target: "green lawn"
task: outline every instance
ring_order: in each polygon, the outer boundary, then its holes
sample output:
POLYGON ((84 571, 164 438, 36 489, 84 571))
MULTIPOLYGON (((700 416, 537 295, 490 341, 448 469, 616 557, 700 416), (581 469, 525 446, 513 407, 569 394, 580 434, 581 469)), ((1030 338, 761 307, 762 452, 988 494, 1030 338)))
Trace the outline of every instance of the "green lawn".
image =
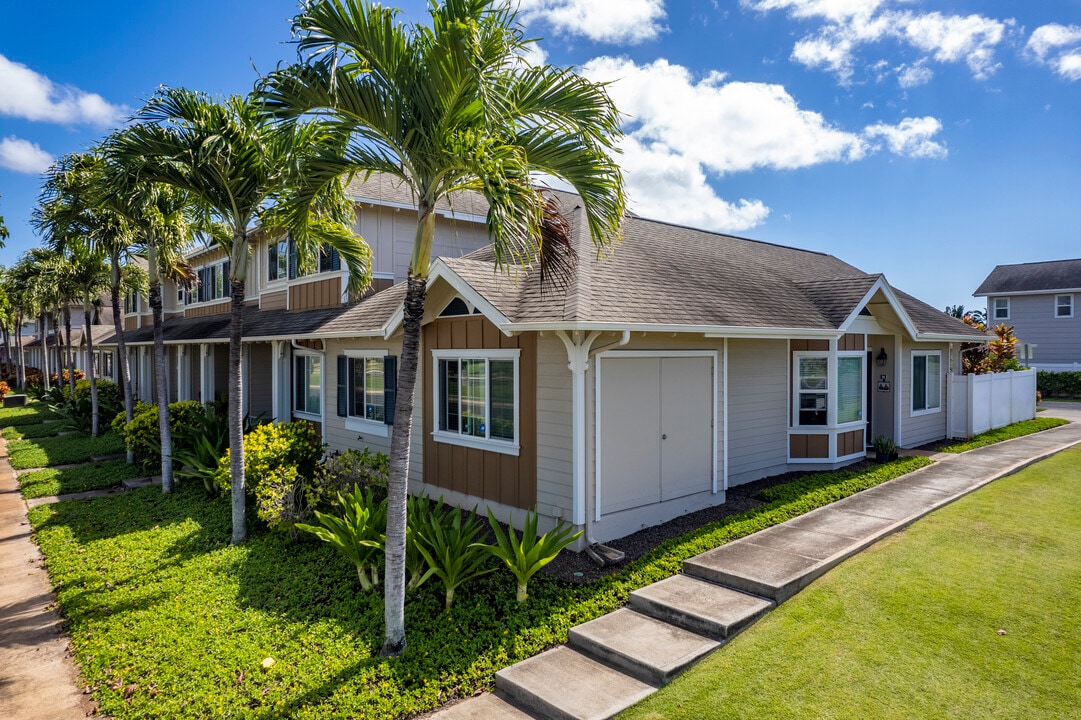
POLYGON ((15 425, 4 428, 0 432, 4 438, 8 440, 31 439, 55 436, 58 433, 63 430, 62 424, 58 422, 48 422, 44 423, 21 425, 15 425))
POLYGON ((662 690, 620 717, 628 720, 663 718, 1077 718, 1081 687, 1081 461, 1081 448, 1075 448, 992 484, 927 517, 838 567, 662 690))
POLYGON ((55 414, 49 409, 47 405, 39 401, 33 401, 24 407, 0 408, 0 428, 21 425, 39 424, 45 420, 54 418, 55 414))
POLYGON ((123 452, 125 448, 123 441, 114 433, 110 431, 97 438, 80 435, 14 440, 8 441, 8 452, 12 466, 17 470, 83 462, 88 461, 91 457, 123 452))
POLYGON ((967 440, 957 442, 940 448, 941 452, 959 453, 1038 432, 1063 425, 1068 424, 1067 420, 1051 417, 1037 417, 1031 420, 1021 421, 1007 426, 982 433, 967 440))
POLYGON ((117 459, 66 469, 47 468, 20 475, 18 479, 22 494, 27 499, 88 491, 113 487, 126 479, 142 477, 146 474, 139 465, 128 465, 124 459, 117 459))
POLYGON ((678 572, 683 559, 929 463, 926 458, 908 458, 859 472, 823 473, 801 480, 800 491, 668 542, 611 577, 583 586, 570 586, 543 575, 531 581, 529 602, 516 605, 514 580, 506 573, 490 574, 459 589, 454 608, 443 612, 443 589, 432 579, 412 596, 405 611, 410 644, 401 659, 379 659, 383 622, 382 596, 360 592, 354 567, 322 542, 289 543, 287 538, 261 529, 253 520, 250 541, 242 547, 230 546, 230 511, 227 499, 207 500, 200 484, 184 483, 170 496, 152 488, 90 500, 64 502, 32 509, 30 517, 71 632, 73 652, 104 713, 122 720, 139 717, 200 718, 215 714, 244 718, 390 717, 415 715, 492 685, 495 671, 566 640, 569 628, 620 607, 632 590, 678 572), (275 660, 269 670, 261 667, 265 657, 275 660), (125 701, 124 687, 138 686, 125 701))

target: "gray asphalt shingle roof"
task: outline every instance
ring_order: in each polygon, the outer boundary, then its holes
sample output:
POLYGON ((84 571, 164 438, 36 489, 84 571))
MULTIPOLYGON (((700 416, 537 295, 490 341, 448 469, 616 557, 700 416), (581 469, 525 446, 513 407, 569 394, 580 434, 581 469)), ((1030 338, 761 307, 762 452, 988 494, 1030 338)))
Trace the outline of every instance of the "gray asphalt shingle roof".
POLYGON ((1081 259, 1063 260, 996 266, 975 292, 973 296, 982 296, 1015 292, 1049 291, 1081 288, 1081 259))

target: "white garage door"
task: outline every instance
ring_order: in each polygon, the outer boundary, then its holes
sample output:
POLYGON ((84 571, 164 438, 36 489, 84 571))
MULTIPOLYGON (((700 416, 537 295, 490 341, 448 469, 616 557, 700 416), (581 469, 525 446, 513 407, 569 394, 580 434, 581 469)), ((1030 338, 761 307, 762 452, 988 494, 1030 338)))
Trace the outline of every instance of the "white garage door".
POLYGON ((622 356, 615 354, 599 358, 599 489, 601 514, 610 513, 712 490, 714 469, 714 391, 712 355, 676 356, 622 356))

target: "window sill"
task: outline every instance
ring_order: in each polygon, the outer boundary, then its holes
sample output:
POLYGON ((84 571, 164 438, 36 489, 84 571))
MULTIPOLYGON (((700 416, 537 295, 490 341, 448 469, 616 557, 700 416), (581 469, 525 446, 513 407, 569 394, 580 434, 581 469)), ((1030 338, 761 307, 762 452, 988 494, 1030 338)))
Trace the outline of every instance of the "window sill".
POLYGON ((935 408, 920 410, 910 410, 910 417, 916 417, 920 416, 936 414, 941 412, 941 406, 935 408))
POLYGON ((315 422, 322 422, 323 419, 320 413, 312 413, 293 409, 292 413, 294 418, 315 422))
POLYGON ((356 417, 347 417, 345 420, 345 426, 347 430, 363 433, 380 437, 389 437, 389 426, 384 423, 356 417))
POLYGON ((437 442, 509 455, 518 456, 520 448, 518 444, 506 441, 490 440, 459 435, 437 431, 431 433, 433 438, 437 442))

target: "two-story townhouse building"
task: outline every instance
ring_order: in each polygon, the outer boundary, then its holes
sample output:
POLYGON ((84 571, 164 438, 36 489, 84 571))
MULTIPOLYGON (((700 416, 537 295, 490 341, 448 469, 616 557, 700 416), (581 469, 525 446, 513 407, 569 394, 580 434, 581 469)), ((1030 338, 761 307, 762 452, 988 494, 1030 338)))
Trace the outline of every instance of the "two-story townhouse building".
POLYGON ((987 299, 988 326, 1004 323, 1015 327, 1015 336, 1027 347, 1028 356, 1022 351, 1022 359, 1027 365, 1046 370, 1081 370, 1081 308, 1076 307, 1081 300, 1081 259, 997 265, 972 295, 987 299))
MULTIPOLYGON (((484 199, 466 194, 439 208, 414 409, 409 487, 463 506, 487 505, 503 520, 536 507, 544 527, 563 519, 585 531, 583 544, 616 537, 722 501, 728 487, 791 470, 836 468, 863 458, 873 438, 882 435, 908 447, 947 436, 948 374, 959 371, 961 343, 986 340, 983 334, 891 286, 883 275, 866 273, 832 256, 627 215, 620 244, 600 255, 592 245, 578 196, 555 192, 570 224, 577 264, 566 285, 545 285, 534 267, 500 273, 487 242, 484 199)), ((364 298, 347 297, 343 271, 330 253, 306 274, 296 266, 286 237, 259 239, 248 284, 244 332, 244 411, 276 420, 303 419, 317 424, 330 449, 364 448, 388 452, 395 425, 393 411, 406 271, 415 231, 416 209, 406 188, 377 176, 351 187, 357 207, 357 231, 372 246, 376 285, 364 298)), ((165 323, 171 398, 208 399, 225 388, 222 360, 228 342, 228 293, 217 280, 224 255, 212 247, 191 257, 207 290, 174 294, 173 314, 165 323)), ((126 335, 140 359, 149 357, 151 329, 140 326, 126 335)))

